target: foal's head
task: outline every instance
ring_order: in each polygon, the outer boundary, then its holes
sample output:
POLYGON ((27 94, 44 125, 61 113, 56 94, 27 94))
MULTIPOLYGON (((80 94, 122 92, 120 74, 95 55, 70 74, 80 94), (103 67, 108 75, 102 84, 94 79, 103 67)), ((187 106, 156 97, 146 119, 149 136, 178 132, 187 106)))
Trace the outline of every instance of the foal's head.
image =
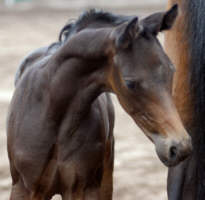
POLYGON ((177 6, 175 6, 170 10, 163 13, 157 13, 139 21, 136 17, 128 22, 121 25, 115 28, 111 35, 113 43, 112 58, 112 64, 113 66, 108 79, 109 87, 117 96, 122 106, 144 132, 149 139, 155 144, 157 153, 162 162, 169 167, 177 164, 189 155, 192 148, 191 140, 182 123, 176 109, 171 96, 172 81, 175 68, 163 50, 157 38, 157 34, 161 31, 167 30, 171 28, 177 15, 177 6))

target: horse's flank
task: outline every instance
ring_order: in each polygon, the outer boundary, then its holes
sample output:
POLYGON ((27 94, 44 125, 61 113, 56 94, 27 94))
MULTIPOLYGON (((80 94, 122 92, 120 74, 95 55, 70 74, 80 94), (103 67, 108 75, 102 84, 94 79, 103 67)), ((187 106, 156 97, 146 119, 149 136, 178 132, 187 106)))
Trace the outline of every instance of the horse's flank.
POLYGON ((169 200, 203 200, 205 196, 205 187, 204 183, 205 179, 205 162, 203 158, 205 154, 205 125, 204 121, 205 111, 205 36, 205 23, 204 19, 205 7, 205 1, 199 0, 191 1, 193 0, 169 0, 169 6, 177 2, 181 10, 180 15, 173 30, 167 33, 166 42, 166 49, 169 55, 177 67, 173 92, 174 94, 176 104, 185 125, 192 137, 194 145, 194 152, 191 158, 176 168, 170 169, 169 173, 168 184, 169 200))
MULTIPOLYGON (((180 13, 177 19, 173 28, 173 29, 166 33, 165 46, 167 52, 170 57, 177 68, 176 71, 174 78, 173 94, 175 102, 176 105, 184 124, 188 126, 193 116, 192 113, 193 113, 192 98, 190 93, 190 89, 189 70, 190 56, 188 43, 188 39, 186 33, 187 29, 187 25, 184 21, 186 17, 184 12, 181 11, 185 9, 185 4, 180 4, 180 13)), ((171 5, 168 5, 171 7, 172 3, 171 5)))

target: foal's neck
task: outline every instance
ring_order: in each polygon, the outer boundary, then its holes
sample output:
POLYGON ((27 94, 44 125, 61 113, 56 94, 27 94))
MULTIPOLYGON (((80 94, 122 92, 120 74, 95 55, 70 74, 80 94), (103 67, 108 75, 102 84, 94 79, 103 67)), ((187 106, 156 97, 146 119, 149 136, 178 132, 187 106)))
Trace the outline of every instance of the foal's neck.
POLYGON ((66 42, 53 56, 50 61, 49 71, 51 79, 50 82, 50 95, 52 112, 55 119, 55 121, 62 121, 66 116, 66 119, 70 125, 77 126, 84 117, 88 114, 92 104, 99 95, 109 89, 108 84, 108 79, 111 67, 110 57, 111 58, 109 49, 111 45, 109 41, 110 29, 101 29, 97 30, 87 30, 79 32, 66 42))
POLYGON ((72 137, 73 134, 87 117, 89 115, 93 103, 100 94, 105 91, 106 85, 105 86, 106 72, 106 60, 96 60, 92 61, 88 60, 84 60, 77 58, 72 58, 62 64, 56 74, 52 81, 52 88, 50 93, 52 105, 51 104, 52 111, 54 118, 56 122, 61 124, 60 129, 61 136, 60 137, 63 141, 65 137, 72 137))

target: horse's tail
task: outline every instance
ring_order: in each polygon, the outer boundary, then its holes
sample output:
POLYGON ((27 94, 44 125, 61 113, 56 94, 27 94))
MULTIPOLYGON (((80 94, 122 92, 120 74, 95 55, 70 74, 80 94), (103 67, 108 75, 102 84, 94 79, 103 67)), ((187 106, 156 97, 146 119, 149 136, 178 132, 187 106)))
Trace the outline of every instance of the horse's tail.
POLYGON ((190 73, 190 84, 194 110, 193 117, 193 141, 195 148, 194 154, 196 158, 197 164, 197 169, 196 169, 198 184, 197 191, 197 199, 205 199, 205 0, 185 0, 187 5, 186 6, 186 10, 188 41, 189 45, 190 59, 189 69, 190 73))

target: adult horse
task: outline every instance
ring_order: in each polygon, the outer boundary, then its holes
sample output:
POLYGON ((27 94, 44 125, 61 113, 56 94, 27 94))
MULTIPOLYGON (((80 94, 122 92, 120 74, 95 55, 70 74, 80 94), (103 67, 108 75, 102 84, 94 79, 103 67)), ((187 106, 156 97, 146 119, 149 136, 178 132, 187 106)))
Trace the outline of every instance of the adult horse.
POLYGON ((205 200, 205 125, 204 121, 205 111, 205 38, 205 23, 204 19, 205 13, 205 1, 201 0, 169 0, 169 5, 170 7, 177 2, 181 11, 180 17, 176 20, 176 25, 166 36, 166 48, 169 55, 172 59, 177 68, 177 72, 175 77, 173 93, 174 93, 175 102, 183 122, 186 128, 192 137, 194 149, 192 156, 178 166, 169 169, 168 182, 168 192, 169 200, 205 200))
POLYGON ((66 39, 49 47, 39 49, 27 57, 22 63, 16 77, 16 89, 10 107, 8 118, 8 151, 12 181, 11 200, 48 200, 55 194, 61 194, 63 199, 100 200, 112 200, 112 178, 114 154, 114 142, 113 135, 114 117, 112 104, 109 95, 105 92, 112 92, 116 94, 120 103, 125 110, 143 130, 146 135, 152 140, 156 147, 157 154, 164 164, 172 166, 177 164, 188 156, 192 147, 190 138, 182 124, 171 97, 171 89, 174 67, 164 52, 156 37, 158 32, 170 29, 177 15, 177 5, 167 12, 157 13, 139 21, 137 17, 129 17, 117 16, 107 13, 92 11, 86 13, 75 22, 66 26, 63 30, 61 35, 67 35, 66 39))

